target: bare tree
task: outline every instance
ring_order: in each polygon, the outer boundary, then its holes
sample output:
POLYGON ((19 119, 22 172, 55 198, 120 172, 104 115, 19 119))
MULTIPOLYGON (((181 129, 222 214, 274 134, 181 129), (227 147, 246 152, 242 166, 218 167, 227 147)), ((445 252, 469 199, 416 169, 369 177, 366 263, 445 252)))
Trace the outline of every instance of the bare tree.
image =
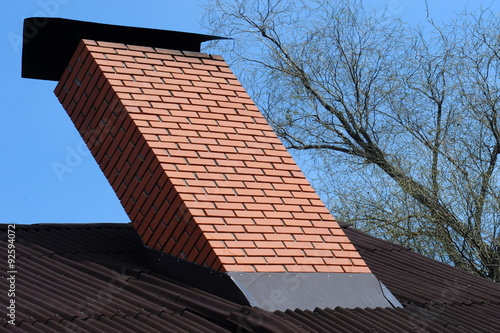
POLYGON ((499 110, 500 106, 500 20, 488 10, 474 14, 464 13, 449 25, 439 27, 431 22, 419 29, 366 8, 362 1, 273 1, 213 0, 208 9, 206 22, 215 34, 234 37, 233 41, 214 45, 224 54, 286 145, 301 162, 313 184, 337 217, 371 233, 404 244, 422 253, 492 280, 500 281, 500 206, 498 157, 500 150, 499 110))

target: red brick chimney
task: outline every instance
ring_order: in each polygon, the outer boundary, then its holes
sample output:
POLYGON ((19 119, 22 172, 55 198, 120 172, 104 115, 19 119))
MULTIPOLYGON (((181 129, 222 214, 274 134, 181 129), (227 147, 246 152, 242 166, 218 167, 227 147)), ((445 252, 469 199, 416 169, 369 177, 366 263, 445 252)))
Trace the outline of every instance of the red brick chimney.
POLYGON ((146 246, 220 272, 286 273, 291 272, 363 273, 372 276, 366 264, 324 205, 228 66, 221 57, 184 49, 168 49, 156 46, 154 42, 132 44, 126 37, 100 39, 98 34, 107 29, 97 29, 90 40, 84 33, 61 75, 55 92, 115 191, 138 233, 146 246))

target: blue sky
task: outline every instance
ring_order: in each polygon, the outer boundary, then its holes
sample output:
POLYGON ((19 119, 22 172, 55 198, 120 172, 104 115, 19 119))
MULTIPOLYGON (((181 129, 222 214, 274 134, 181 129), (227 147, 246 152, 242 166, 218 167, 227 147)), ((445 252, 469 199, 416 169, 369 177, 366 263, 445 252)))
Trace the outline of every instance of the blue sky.
MULTIPOLYGON (((117 0, 0 0, 0 98, 1 102, 0 117, 0 223, 70 223, 125 222, 129 221, 113 191, 91 155, 83 146, 81 138, 53 93, 56 82, 21 78, 21 46, 16 42, 22 34, 23 18, 36 16, 57 17, 104 23, 200 33, 210 33, 201 27, 204 0, 145 0, 139 1, 117 0), (53 168, 61 163, 70 167, 71 172, 59 173, 53 168)), ((387 8, 390 15, 396 15, 413 22, 425 17, 423 0, 378 0, 369 2, 378 8, 387 8)), ((432 16, 438 20, 447 20, 455 12, 467 6, 471 9, 491 4, 493 9, 500 13, 499 1, 429 0, 432 16)))

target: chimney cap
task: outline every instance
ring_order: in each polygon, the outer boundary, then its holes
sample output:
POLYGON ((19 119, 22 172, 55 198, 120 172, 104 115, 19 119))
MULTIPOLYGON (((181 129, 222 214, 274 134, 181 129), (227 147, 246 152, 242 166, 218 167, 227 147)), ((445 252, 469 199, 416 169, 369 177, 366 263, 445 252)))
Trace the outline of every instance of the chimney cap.
POLYGON ((36 17, 24 19, 23 34, 22 77, 58 81, 79 43, 83 39, 87 39, 136 45, 190 51, 199 52, 201 43, 205 41, 228 38, 200 34, 163 30, 104 24, 58 18, 36 17))

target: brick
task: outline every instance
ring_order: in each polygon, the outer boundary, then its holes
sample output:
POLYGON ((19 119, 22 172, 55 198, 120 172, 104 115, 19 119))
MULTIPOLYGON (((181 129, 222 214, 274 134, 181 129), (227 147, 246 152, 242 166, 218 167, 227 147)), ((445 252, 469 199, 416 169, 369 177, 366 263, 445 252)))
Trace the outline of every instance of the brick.
MULTIPOLYGON (((199 154, 200 158, 211 159, 226 159, 226 158, 225 154, 221 153, 217 153, 204 151, 199 152, 199 154)), ((206 148, 205 149, 206 151, 206 148)))
POLYGON ((283 221, 279 219, 275 219, 265 218, 261 219, 258 218, 254 219, 256 225, 265 226, 283 226, 283 221))
POLYGON ((216 201, 222 202, 226 202, 225 197, 221 195, 214 195, 200 194, 196 194, 196 200, 201 201, 207 201, 218 202, 216 201))
POLYGON ((324 258, 324 260, 327 265, 346 266, 352 266, 353 264, 351 260, 347 258, 334 258, 328 257, 330 258, 324 258))
POLYGON ((187 180, 186 182, 188 186, 197 187, 216 187, 216 185, 214 181, 212 180, 201 180, 195 179, 197 180, 187 180))
POLYGON ((249 256, 275 256, 276 254, 273 249, 267 248, 258 248, 256 249, 248 248, 243 251, 249 256))
POLYGON ((306 273, 311 272, 316 272, 314 266, 310 265, 286 265, 285 267, 288 272, 302 272, 306 273))
POLYGON ((237 195, 246 196, 264 196, 264 191, 257 189, 236 189, 236 191, 237 195))
POLYGON ((267 272, 265 273, 272 272, 285 272, 285 267, 284 269, 283 265, 274 265, 268 264, 270 265, 254 265, 256 271, 259 272, 267 272))
POLYGON ((365 264, 364 260, 360 259, 350 259, 353 264, 353 265, 358 266, 366 266, 366 262, 365 264))
POLYGON ((276 232, 278 233, 282 233, 299 234, 303 234, 302 228, 298 227, 286 226, 284 227, 275 227, 276 232))
POLYGON ((218 202, 220 203, 216 203, 216 207, 219 209, 224 210, 239 210, 244 209, 244 205, 240 203, 218 202))
POLYGON ((361 255, 356 251, 337 251, 333 250, 334 256, 338 258, 346 258, 357 259, 361 259, 361 255))
POLYGON ((316 193, 298 192, 293 192, 293 197, 296 198, 316 199, 317 199, 317 195, 316 193))
POLYGON ((350 251, 356 251, 356 249, 352 243, 342 243, 340 244, 343 250, 350 251))
POLYGON ((205 82, 212 83, 227 84, 227 80, 224 78, 213 77, 205 76, 201 76, 199 77, 200 81, 205 82))
POLYGON ((327 236, 323 235, 322 237, 325 242, 338 243, 350 243, 350 240, 345 235, 341 236, 327 236))
MULTIPOLYGON (((181 86, 177 84, 166 84, 166 82, 162 83, 154 83, 150 86, 153 88, 158 92, 159 91, 163 91, 163 90, 167 91, 176 90, 182 90, 181 86)), ((143 65, 139 64, 139 65, 143 66, 147 66, 145 65, 143 65)))
MULTIPOLYGON (((150 74, 147 76, 135 75, 134 77, 134 81, 140 82, 159 83, 163 83, 162 78, 160 77, 154 76, 150 74)), ((151 73, 153 72, 147 71, 147 73, 151 73)), ((158 75, 160 75, 159 73, 158 75)))
MULTIPOLYGON (((197 133, 199 137, 208 138, 218 139, 223 138, 227 138, 227 135, 223 133, 214 133, 210 132, 206 131, 208 132, 199 132, 197 133)), ((243 163, 240 164, 243 165, 243 163)))
MULTIPOLYGON (((264 234, 265 239, 271 241, 293 241, 293 236, 288 234, 264 234)), ((285 245, 286 247, 286 242, 285 245)))
POLYGON ((190 63, 196 63, 200 64, 203 62, 199 59, 194 57, 189 57, 179 56, 175 55, 174 57, 175 61, 179 62, 190 63))
POLYGON ((185 203, 189 210, 190 209, 197 209, 195 208, 202 209, 213 209, 215 208, 215 204, 214 203, 206 202, 199 202, 185 201, 185 203))
POLYGON ((293 257, 288 257, 274 256, 276 257, 270 256, 268 256, 264 259, 266 259, 267 263, 273 265, 273 264, 288 265, 294 264, 296 263, 293 257))
POLYGON ((120 67, 115 67, 114 70, 116 73, 121 74, 140 75, 144 75, 144 71, 140 69, 134 68, 127 68, 122 66, 120 67))
POLYGON ((116 92, 127 93, 136 94, 140 94, 142 93, 140 88, 134 87, 119 86, 117 87, 113 87, 113 88, 116 92))
POLYGON ((293 242, 287 241, 284 242, 286 248, 295 249, 313 249, 314 247, 312 243, 311 242, 303 241, 295 241, 293 242))
POLYGON ((241 249, 236 248, 232 248, 230 249, 215 249, 214 252, 219 255, 222 256, 245 256, 245 252, 241 249))
MULTIPOLYGON (((291 176, 291 174, 289 171, 279 170, 266 170, 268 169, 264 170, 264 174, 267 176, 273 176, 286 178, 291 176)), ((316 198, 318 197, 313 197, 316 198)))
POLYGON ((342 267, 346 273, 371 273, 371 271, 368 267, 364 266, 342 266, 342 267))
POLYGON ((150 107, 150 103, 148 101, 130 100, 124 100, 122 101, 123 105, 133 107, 150 107))
POLYGON ((262 257, 235 257, 236 261, 238 264, 249 265, 262 264, 266 264, 266 262, 264 258, 262 257))
POLYGON ((244 232, 245 230, 243 226, 239 225, 216 225, 215 228, 217 232, 237 233, 244 232))
POLYGON ((200 229, 201 227, 203 231, 213 231, 215 232, 214 226, 217 225, 224 225, 225 223, 223 218, 217 217, 203 217, 201 218, 197 218, 196 220, 199 225, 200 229))
MULTIPOLYGON (((255 241, 257 248, 265 249, 269 248, 276 249, 277 252, 278 250, 279 249, 284 249, 285 247, 284 243, 279 241, 255 241)), ((279 252, 278 255, 281 255, 279 252)))
POLYGON ((207 110, 207 106, 201 105, 185 104, 181 104, 181 106, 180 106, 182 110, 189 111, 204 112, 207 110))
POLYGON ((322 258, 300 257, 298 257, 294 259, 299 265, 324 265, 325 263, 322 258))
POLYGON ((137 94, 132 94, 132 98, 135 100, 150 101, 152 101, 161 102, 161 98, 159 96, 155 95, 137 94))
MULTIPOLYGON (((268 163, 248 161, 244 163, 248 168, 267 169, 273 169, 273 165, 269 163, 268 163)), ((258 157, 256 155, 252 155, 252 156, 254 160, 258 157)), ((280 189, 281 188, 275 187, 276 189, 280 189)))
MULTIPOLYGON (((250 218, 259 218, 264 217, 264 214, 262 212, 258 211, 242 211, 238 210, 233 212, 239 217, 250 218)), ((251 232, 253 231, 248 231, 251 232)))
POLYGON ((225 241, 226 246, 229 248, 243 248, 241 249, 248 248, 254 248, 256 247, 254 242, 252 241, 243 241, 240 240, 236 241, 225 241))
MULTIPOLYGON (((210 151, 217 152, 231 153, 235 153, 236 152, 236 148, 234 147, 218 146, 212 145, 209 147, 210 151)), ((215 143, 213 144, 216 144, 216 139, 215 141, 214 139, 215 143)))
POLYGON ((310 249, 309 249, 305 249, 305 252, 307 256, 314 257, 320 257, 331 258, 333 255, 331 250, 310 249))
POLYGON ((326 228, 312 227, 313 228, 308 227, 304 227, 302 228, 305 234, 314 235, 329 235, 331 234, 330 229, 326 228))
POLYGON ((319 235, 309 235, 295 234, 294 236, 295 240, 299 241, 314 242, 321 242, 322 240, 321 236, 319 235))
POLYGON ((192 81, 194 82, 191 82, 193 87, 211 88, 218 88, 219 86, 219 84, 211 82, 196 81, 192 81))
POLYGON ((96 41, 96 44, 101 47, 105 48, 122 49, 128 49, 127 45, 126 45, 122 43, 111 42, 101 41, 96 41))
POLYGON ((287 205, 310 205, 310 200, 306 199, 288 198, 283 198, 283 202, 287 205))
MULTIPOLYGON (((248 233, 236 233, 234 234, 237 240, 252 240, 250 241, 264 240, 264 235, 262 234, 254 233, 252 234, 248 233)), ((252 222, 251 224, 253 224, 252 222)))
POLYGON ((251 265, 230 265, 228 264, 223 266, 223 272, 231 271, 232 272, 255 272, 255 270, 253 266, 251 265))
POLYGON ((292 194, 290 191, 286 191, 268 190, 264 190, 265 195, 271 197, 281 197, 279 198, 293 197, 295 196, 295 192, 292 196, 292 194))
MULTIPOLYGON (((251 155, 244 155, 236 153, 235 154, 231 153, 226 153, 227 158, 231 160, 242 161, 254 161, 254 157, 251 155)), ((241 163, 241 165, 245 168, 240 168, 239 171, 243 174, 253 174, 258 175, 263 173, 262 170, 253 169, 249 169, 245 164, 246 163, 241 163)))
POLYGON ((313 243, 314 248, 322 250, 322 249, 335 250, 342 250, 342 248, 340 244, 336 243, 327 243, 321 242, 319 243, 313 243))
MULTIPOLYGON (((254 210, 269 211, 273 211, 273 205, 260 203, 258 204, 248 203, 244 205, 247 210, 254 210)), ((267 215, 266 216, 267 218, 267 215)))
POLYGON ((254 225, 248 225, 246 226, 245 227, 246 231, 252 233, 257 233, 261 234, 270 233, 274 234, 274 230, 272 226, 254 225))
POLYGON ((297 219, 314 220, 318 220, 322 218, 316 213, 305 213, 293 212, 293 218, 297 219))
POLYGON ((139 51, 146 52, 154 52, 154 49, 152 47, 140 46, 132 45, 128 44, 127 46, 129 50, 139 51))
POLYGON ((224 256, 217 253, 218 257, 220 261, 223 265, 230 264, 236 264, 236 261, 234 257, 232 256, 224 256))
POLYGON ((234 238, 233 234, 229 233, 213 233, 205 232, 204 234, 207 239, 210 240, 234 240, 234 238))
POLYGON ((138 63, 148 64, 158 66, 163 66, 163 59, 170 60, 173 58, 171 56, 158 54, 151 53, 147 53, 147 58, 135 58, 138 63))
POLYGON ((205 209, 205 214, 207 214, 207 216, 213 216, 230 217, 234 217, 235 215, 234 211, 230 210, 223 210, 215 209, 211 210, 205 209))
POLYGON ((292 213, 288 212, 276 211, 264 211, 264 215, 268 218, 272 218, 283 219, 292 218, 292 213))
MULTIPOLYGON (((255 199, 251 196, 227 196, 225 197, 228 203, 229 202, 236 202, 240 203, 255 202, 255 199)), ((233 191, 232 188, 231 191, 233 191)))
POLYGON ((273 205, 273 208, 277 211, 297 212, 301 212, 303 207, 291 205, 286 205, 280 204, 278 205, 273 205))
POLYGON ((130 81, 134 81, 133 77, 131 75, 125 74, 120 74, 105 72, 107 73, 103 73, 103 75, 106 79, 111 80, 117 80, 130 81))
POLYGON ((102 59, 95 59, 95 62, 100 66, 107 66, 119 68, 125 68, 125 63, 121 62, 122 61, 117 61, 102 59))
MULTIPOLYGON (((187 158, 187 160, 188 164, 196 166, 209 166, 214 165, 216 164, 214 160, 205 159, 201 158, 187 158)), ((208 171, 210 172, 209 168, 208 171)))
POLYGON ((255 197, 255 202, 262 203, 278 204, 282 204, 283 203, 281 198, 277 197, 255 197))
POLYGON ((141 88, 152 88, 152 87, 151 83, 145 82, 126 81, 125 81, 122 83, 126 86, 136 87, 141 88))
POLYGON ((204 70, 200 70, 191 68, 184 68, 183 71, 186 74, 192 75, 205 76, 211 76, 209 75, 211 74, 204 70))
POLYGON ((344 268, 343 270, 342 266, 338 266, 328 265, 329 266, 321 265, 314 265, 314 267, 317 272, 328 273, 344 273, 344 268))
MULTIPOLYGON (((220 120, 218 123, 220 126, 229 127, 245 128, 246 126, 244 123, 240 122, 224 120, 220 120)), ((230 116, 229 114, 228 117, 230 116)))

